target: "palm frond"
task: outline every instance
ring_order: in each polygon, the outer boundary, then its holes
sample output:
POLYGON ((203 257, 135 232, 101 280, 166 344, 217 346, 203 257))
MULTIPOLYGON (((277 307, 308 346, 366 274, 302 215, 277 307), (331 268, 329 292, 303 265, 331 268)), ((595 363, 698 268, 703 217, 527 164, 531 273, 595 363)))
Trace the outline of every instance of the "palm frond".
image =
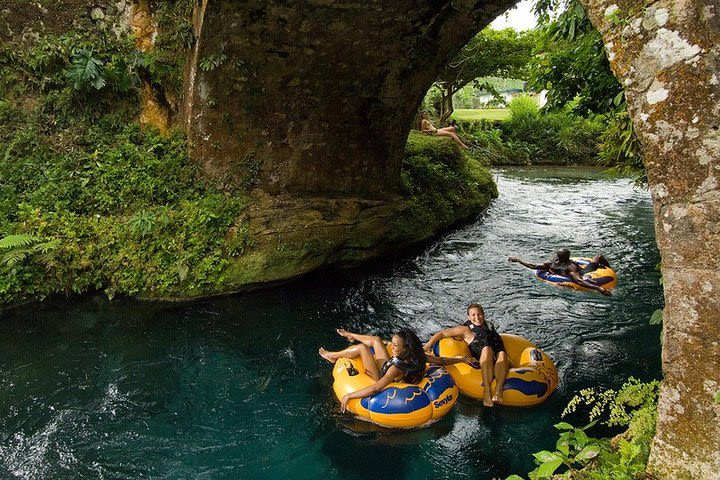
POLYGON ((16 234, 14 235, 10 235, 0 239, 0 249, 6 250, 7 249, 12 249, 22 247, 26 247, 40 241, 40 238, 32 235, 24 234, 16 234))

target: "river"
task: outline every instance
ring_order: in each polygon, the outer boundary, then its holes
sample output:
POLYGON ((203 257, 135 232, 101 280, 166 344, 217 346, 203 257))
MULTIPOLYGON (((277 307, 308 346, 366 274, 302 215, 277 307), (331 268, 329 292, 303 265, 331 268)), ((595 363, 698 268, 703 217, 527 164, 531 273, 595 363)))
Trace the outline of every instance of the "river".
POLYGON ((145 303, 122 298, 109 301, 101 296, 54 299, 0 313, 0 477, 29 479, 92 478, 184 478, 493 479, 533 469, 532 453, 554 446, 559 415, 574 393, 585 387, 618 387, 631 375, 644 380, 660 378, 659 326, 648 325, 648 318, 663 302, 649 193, 633 188, 627 178, 607 177, 598 170, 571 168, 514 168, 494 170, 501 195, 476 221, 398 259, 387 259, 353 271, 318 274, 280 288, 183 304, 145 303), (520 334, 532 340, 554 359, 559 371, 560 387, 544 404, 526 409, 505 407, 483 408, 478 402, 462 398, 448 416, 427 428, 409 431, 389 431, 341 414, 331 388, 331 366, 316 355, 319 345, 335 350, 348 344, 333 331, 337 327, 389 336, 401 326, 412 326, 424 340, 436 330, 464 321, 467 303, 482 302, 489 318, 500 331, 520 334), (604 253, 621 278, 613 297, 563 290, 535 281, 531 271, 506 261, 511 254, 534 262, 546 259, 561 245, 578 254, 604 253))

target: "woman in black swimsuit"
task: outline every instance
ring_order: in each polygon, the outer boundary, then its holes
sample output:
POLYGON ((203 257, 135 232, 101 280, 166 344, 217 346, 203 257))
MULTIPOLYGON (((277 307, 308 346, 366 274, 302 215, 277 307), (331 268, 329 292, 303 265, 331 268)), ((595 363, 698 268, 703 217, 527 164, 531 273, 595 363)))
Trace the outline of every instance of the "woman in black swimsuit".
POLYGON ((318 352, 322 357, 333 364, 341 357, 352 358, 361 358, 366 374, 377 381, 370 386, 344 396, 341 401, 341 409, 344 413, 348 400, 356 398, 361 398, 378 393, 394 381, 402 381, 406 383, 415 384, 421 380, 427 363, 446 365, 461 363, 475 364, 476 360, 470 357, 458 357, 454 358, 436 357, 425 353, 421 342, 412 330, 404 328, 399 331, 393 336, 390 344, 393 354, 392 358, 388 353, 385 344, 379 336, 364 335, 348 332, 342 329, 337 329, 338 334, 353 342, 360 342, 340 351, 332 352, 321 347, 318 352))
POLYGON ((467 309, 468 320, 465 324, 443 330, 433 335, 424 347, 425 351, 431 351, 434 344, 443 338, 454 337, 462 337, 467 344, 471 352, 479 361, 483 375, 483 384, 488 388, 484 389, 483 405, 491 407, 496 403, 503 403, 503 386, 509 370, 507 357, 501 336, 490 326, 486 323, 483 307, 478 304, 470 304, 467 309), (494 395, 491 391, 493 377, 496 381, 496 387, 494 395))

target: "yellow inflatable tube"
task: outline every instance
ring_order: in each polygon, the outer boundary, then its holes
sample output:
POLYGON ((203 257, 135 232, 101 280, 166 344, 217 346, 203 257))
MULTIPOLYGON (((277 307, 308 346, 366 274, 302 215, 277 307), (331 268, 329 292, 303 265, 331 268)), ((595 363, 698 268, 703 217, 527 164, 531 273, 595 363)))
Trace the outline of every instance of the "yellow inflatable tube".
MULTIPOLYGON (((617 275, 612 268, 602 267, 583 275, 583 279, 598 286, 600 286, 608 290, 612 290, 616 285, 618 281, 617 275)), ((541 270, 535 270, 535 274, 538 279, 542 281, 556 286, 570 288, 583 291, 590 291, 592 290, 575 282, 569 277, 564 275, 560 275, 541 270)), ((581 268, 591 262, 592 258, 574 257, 570 259, 579 264, 581 268)))
MULTIPOLYGON (((541 403, 558 387, 558 375, 554 364, 550 358, 527 339, 516 335, 508 334, 501 334, 506 351, 511 367, 503 389, 503 405, 516 406, 531 406, 541 403)), ((476 399, 482 400, 484 396, 484 387, 481 369, 474 368, 467 364, 460 363, 447 366, 447 370, 455 381, 461 393, 476 399)), ((468 346, 464 341, 453 338, 444 338, 434 345, 434 354, 438 356, 472 356, 468 346)), ((496 385, 494 381, 491 387, 493 392, 496 385)))
MULTIPOLYGON (((360 399, 353 399, 348 402, 347 409, 362 418, 382 426, 396 428, 413 428, 435 421, 448 413, 458 399, 458 389, 452 378, 444 368, 436 366, 428 366, 420 383, 415 385, 399 382, 393 382, 377 394, 360 399)), ((333 389, 339 401, 345 395, 369 386, 376 382, 366 374, 361 359, 339 358, 333 368, 333 389)))

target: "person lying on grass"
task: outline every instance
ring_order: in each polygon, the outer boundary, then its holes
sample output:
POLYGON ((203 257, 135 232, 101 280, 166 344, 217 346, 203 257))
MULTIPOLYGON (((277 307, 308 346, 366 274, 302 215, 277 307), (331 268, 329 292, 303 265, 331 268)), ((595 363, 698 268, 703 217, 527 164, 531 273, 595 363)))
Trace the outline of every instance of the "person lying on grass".
POLYGON ((419 127, 421 132, 428 133, 440 136, 446 136, 452 138, 462 148, 466 149, 470 148, 460 139, 456 132, 458 127, 454 126, 439 128, 434 127, 428 118, 428 113, 424 110, 420 115, 420 123, 419 127))

